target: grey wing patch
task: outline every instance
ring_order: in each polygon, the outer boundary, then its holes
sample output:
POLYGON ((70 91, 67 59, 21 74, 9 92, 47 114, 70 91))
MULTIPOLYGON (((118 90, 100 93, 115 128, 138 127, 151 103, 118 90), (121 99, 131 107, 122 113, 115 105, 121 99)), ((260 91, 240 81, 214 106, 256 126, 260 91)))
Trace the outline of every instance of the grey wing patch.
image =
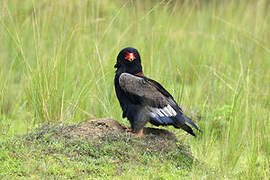
POLYGON ((119 84, 121 88, 125 91, 138 96, 141 97, 143 97, 150 101, 151 101, 155 104, 159 105, 159 106, 163 107, 170 103, 166 97, 153 86, 144 79, 140 77, 136 76, 126 73, 122 73, 119 78, 119 84))
POLYGON ((154 117, 158 116, 160 117, 164 117, 164 116, 168 117, 172 117, 177 115, 176 111, 168 104, 169 105, 162 107, 164 108, 156 108, 150 107, 148 106, 147 108, 150 113, 151 116, 154 117))

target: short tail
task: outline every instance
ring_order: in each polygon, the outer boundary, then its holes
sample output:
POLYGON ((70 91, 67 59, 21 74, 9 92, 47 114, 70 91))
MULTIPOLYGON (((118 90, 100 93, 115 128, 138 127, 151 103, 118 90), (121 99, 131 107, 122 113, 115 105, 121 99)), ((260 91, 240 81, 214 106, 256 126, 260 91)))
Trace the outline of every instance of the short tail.
POLYGON ((181 114, 181 116, 176 119, 178 119, 178 123, 174 125, 174 127, 183 129, 184 130, 190 134, 196 137, 196 136, 191 127, 186 124, 189 124, 190 125, 199 131, 200 131, 198 127, 192 122, 190 118, 189 118, 183 114, 181 114))
POLYGON ((185 124, 178 124, 173 126, 176 128, 180 128, 187 132, 193 136, 197 137, 196 136, 194 132, 193 132, 192 128, 185 124))
POLYGON ((183 114, 182 115, 183 119, 184 117, 185 122, 189 124, 193 127, 199 131, 201 130, 193 123, 191 119, 183 114))

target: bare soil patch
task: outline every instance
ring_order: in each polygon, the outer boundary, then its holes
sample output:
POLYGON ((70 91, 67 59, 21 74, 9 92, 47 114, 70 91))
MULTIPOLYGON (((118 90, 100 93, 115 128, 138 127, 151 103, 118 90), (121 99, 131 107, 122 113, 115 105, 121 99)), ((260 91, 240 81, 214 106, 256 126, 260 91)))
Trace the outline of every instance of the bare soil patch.
MULTIPOLYGON (((104 118, 102 119, 97 119, 91 120, 85 123, 79 124, 75 126, 70 126, 70 128, 66 128, 63 132, 63 135, 68 135, 74 138, 82 138, 80 137, 89 138, 101 138, 107 136, 108 134, 112 134, 127 135, 127 133, 124 128, 123 128, 119 122, 113 119, 104 118)), ((176 136, 172 133, 166 130, 162 129, 152 128, 148 127, 144 128, 144 135, 140 138, 153 138, 153 135, 154 136, 159 139, 166 139, 170 141, 176 141, 176 136)))

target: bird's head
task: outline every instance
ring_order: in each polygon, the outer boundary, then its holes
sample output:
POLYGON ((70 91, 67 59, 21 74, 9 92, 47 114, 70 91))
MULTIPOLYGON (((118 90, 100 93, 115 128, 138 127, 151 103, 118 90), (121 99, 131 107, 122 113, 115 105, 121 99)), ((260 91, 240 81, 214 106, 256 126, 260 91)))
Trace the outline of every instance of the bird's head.
POLYGON ((117 57, 117 62, 114 67, 117 68, 117 72, 119 70, 121 70, 121 72, 125 72, 133 74, 136 74, 142 72, 142 69, 140 56, 138 51, 137 50, 137 49, 131 47, 127 47, 127 48, 122 49, 119 53, 117 57))

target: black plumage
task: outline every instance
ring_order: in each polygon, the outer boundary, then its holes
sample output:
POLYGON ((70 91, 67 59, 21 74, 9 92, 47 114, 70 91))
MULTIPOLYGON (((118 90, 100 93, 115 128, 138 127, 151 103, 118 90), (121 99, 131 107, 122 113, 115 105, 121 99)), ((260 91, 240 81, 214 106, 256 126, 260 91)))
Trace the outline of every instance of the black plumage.
POLYGON ((191 119, 184 115, 182 110, 168 91, 167 91, 157 82, 143 75, 141 61, 140 56, 137 50, 133 48, 129 47, 120 51, 117 57, 117 62, 114 68, 117 68, 115 76, 115 90, 123 112, 123 118, 127 117, 130 122, 132 131, 140 136, 142 134, 142 130, 146 123, 149 122, 154 125, 158 126, 163 125, 172 125, 176 128, 180 128, 192 135, 195 136, 195 135, 190 125, 195 129, 199 130, 197 126, 191 121, 191 119))

